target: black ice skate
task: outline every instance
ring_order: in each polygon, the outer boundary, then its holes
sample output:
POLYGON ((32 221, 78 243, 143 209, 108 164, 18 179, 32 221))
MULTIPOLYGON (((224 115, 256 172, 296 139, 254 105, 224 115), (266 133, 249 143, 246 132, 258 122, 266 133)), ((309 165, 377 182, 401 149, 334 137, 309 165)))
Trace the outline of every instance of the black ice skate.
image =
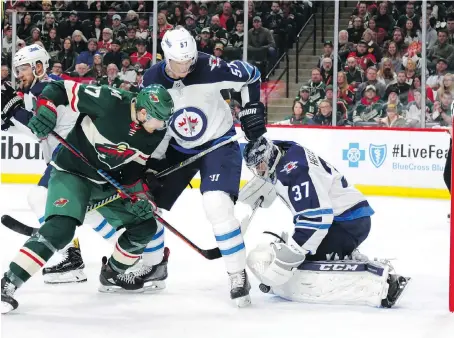
POLYGON ((42 273, 43 273, 44 282, 48 284, 75 283, 86 282, 87 278, 83 271, 84 267, 84 263, 82 259, 81 252, 78 242, 78 240, 74 240, 69 247, 66 248, 62 253, 64 257, 58 264, 43 269, 42 273))
POLYGON ((251 304, 251 300, 249 294, 251 288, 246 271, 246 269, 236 273, 229 273, 231 291, 230 292, 230 298, 236 302, 238 307, 245 307, 251 304))
POLYGON ((134 273, 121 273, 114 271, 108 262, 107 257, 103 257, 102 261, 103 265, 101 269, 100 278, 100 282, 101 284, 98 290, 101 292, 110 293, 139 293, 144 291, 144 282, 142 278, 134 276, 134 273))
POLYGON ((16 286, 10 281, 6 275, 2 278, 1 283, 1 313, 4 314, 14 310, 18 307, 18 303, 13 297, 16 290, 16 286))
POLYGON ((386 298, 382 300, 381 305, 386 308, 390 308, 396 305, 401 298, 403 293, 411 279, 410 277, 404 277, 399 275, 393 274, 389 274, 387 281, 389 285, 388 293, 386 298))
POLYGON ((138 270, 133 272, 134 276, 142 278, 144 282, 144 291, 149 292, 160 291, 166 287, 166 280, 168 276, 167 269, 168 258, 171 251, 165 246, 163 258, 162 262, 156 265, 152 266, 142 265, 138 270))

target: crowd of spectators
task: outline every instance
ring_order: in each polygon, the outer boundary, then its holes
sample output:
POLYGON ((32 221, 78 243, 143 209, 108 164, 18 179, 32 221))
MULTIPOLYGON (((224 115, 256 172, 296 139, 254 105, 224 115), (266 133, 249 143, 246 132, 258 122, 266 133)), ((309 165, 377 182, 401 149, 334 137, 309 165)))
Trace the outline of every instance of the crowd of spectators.
POLYGON ((358 1, 348 26, 338 32, 339 42, 337 56, 333 55, 333 41, 325 41, 323 54, 311 74, 311 79, 302 85, 293 104, 292 114, 280 123, 328 125, 332 124, 333 96, 336 97, 337 106, 336 125, 341 126, 355 125, 360 126, 417 127, 421 125, 421 119, 425 119, 426 126, 451 125, 451 112, 454 95, 454 1, 427 1, 426 60, 421 59, 422 42, 421 37, 421 9, 422 1, 358 1), (333 93, 333 62, 338 62, 337 93, 333 93), (426 98, 426 110, 422 113, 421 98, 424 94, 426 98), (422 84, 421 75, 425 71, 426 83, 422 84))
MULTIPOLYGON (((153 57, 153 29, 152 24, 153 2, 149 1, 21 1, 7 2, 3 19, 2 64, 2 81, 10 78, 12 40, 11 11, 17 11, 17 39, 16 50, 31 44, 41 44, 51 55, 51 68, 48 73, 65 78, 69 77, 84 82, 106 84, 131 90, 138 90, 141 85, 142 75, 151 65, 153 57)), ((162 50, 160 44, 166 31, 180 25, 190 31, 197 43, 198 50, 228 60, 241 59, 244 40, 244 34, 248 34, 248 43, 250 59, 260 67, 263 75, 273 66, 280 54, 293 44, 296 34, 310 14, 311 1, 252 1, 248 2, 249 16, 249 27, 244 27, 243 1, 159 1, 157 20, 157 61, 162 60, 162 50)))

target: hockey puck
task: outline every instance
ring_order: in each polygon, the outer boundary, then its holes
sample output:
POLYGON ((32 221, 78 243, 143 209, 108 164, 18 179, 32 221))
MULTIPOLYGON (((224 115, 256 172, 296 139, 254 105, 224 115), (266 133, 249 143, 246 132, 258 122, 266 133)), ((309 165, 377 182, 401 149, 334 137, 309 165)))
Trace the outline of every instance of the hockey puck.
POLYGON ((264 293, 268 293, 271 289, 272 288, 262 283, 259 285, 259 289, 264 293))

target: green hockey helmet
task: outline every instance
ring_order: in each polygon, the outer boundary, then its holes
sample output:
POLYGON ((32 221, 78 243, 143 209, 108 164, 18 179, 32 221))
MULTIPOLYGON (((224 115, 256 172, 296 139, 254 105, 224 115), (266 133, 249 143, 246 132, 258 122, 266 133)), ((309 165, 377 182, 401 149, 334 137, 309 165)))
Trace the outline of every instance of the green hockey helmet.
POLYGON ((139 110, 143 108, 147 110, 147 120, 153 117, 158 120, 165 121, 169 120, 174 111, 174 105, 173 100, 169 93, 162 85, 156 84, 152 84, 142 89, 136 98, 136 109, 139 110))

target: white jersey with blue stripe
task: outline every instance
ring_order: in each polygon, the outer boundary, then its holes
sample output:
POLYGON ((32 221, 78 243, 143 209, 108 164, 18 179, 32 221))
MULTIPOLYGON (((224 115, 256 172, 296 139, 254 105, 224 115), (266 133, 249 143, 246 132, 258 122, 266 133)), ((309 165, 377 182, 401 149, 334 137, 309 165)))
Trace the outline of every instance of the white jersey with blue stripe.
MULTIPOLYGON (((52 157, 53 152, 59 144, 58 140, 54 136, 50 135, 47 138, 40 140, 33 134, 27 126, 28 122, 32 115, 31 112, 36 109, 36 102, 38 97, 48 83, 53 81, 52 77, 45 80, 37 82, 28 90, 23 92, 23 98, 25 106, 25 109, 19 109, 14 112, 14 117, 12 120, 15 125, 8 130, 9 132, 25 134, 40 142, 41 149, 46 163, 49 163, 52 157)), ((64 138, 66 137, 75 124, 79 115, 66 106, 61 105, 57 107, 57 123, 54 131, 64 138)))
POLYGON ((167 138, 173 137, 180 146, 186 149, 191 149, 202 145, 210 141, 218 139, 232 129, 233 121, 230 108, 221 95, 220 91, 224 89, 232 89, 241 93, 243 105, 250 101, 255 102, 260 100, 260 72, 256 67, 242 61, 235 61, 228 63, 214 56, 199 52, 197 61, 192 72, 187 75, 184 79, 176 80, 170 78, 165 71, 166 62, 162 61, 145 72, 143 80, 144 86, 152 84, 161 84, 168 90, 174 101, 175 111, 169 123, 167 138))
POLYGON ((328 232, 330 226, 337 226, 332 222, 350 221, 362 217, 371 216, 374 212, 363 195, 354 187, 348 183, 344 176, 328 163, 308 149, 293 142, 279 141, 273 141, 275 145, 283 149, 284 154, 276 167, 276 191, 278 195, 290 209, 293 215, 295 230, 293 237, 298 244, 310 254, 315 254, 318 247, 328 232))

